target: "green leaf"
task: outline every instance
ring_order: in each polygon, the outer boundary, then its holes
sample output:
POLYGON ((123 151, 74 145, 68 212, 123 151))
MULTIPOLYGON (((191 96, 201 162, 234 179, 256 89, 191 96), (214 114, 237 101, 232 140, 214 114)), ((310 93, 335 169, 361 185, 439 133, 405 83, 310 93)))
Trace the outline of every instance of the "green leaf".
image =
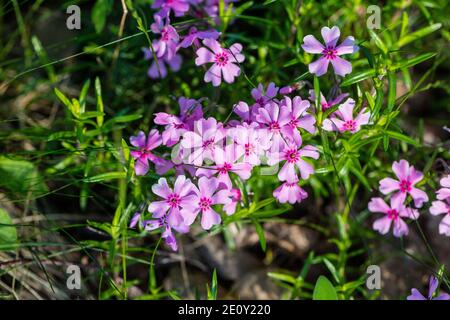
POLYGON ((105 173, 89 177, 83 179, 84 182, 89 183, 95 183, 109 180, 126 178, 126 172, 107 172, 109 173, 105 173))
POLYGON ((419 143, 410 137, 394 131, 386 130, 385 133, 388 136, 397 140, 403 141, 416 147, 419 147, 420 145, 419 143))
POLYGON ((261 247, 264 252, 266 251, 266 240, 264 232, 264 230, 261 225, 256 221, 254 221, 254 225, 255 225, 256 232, 258 236, 261 247))
POLYGON ((376 46, 382 51, 384 55, 386 55, 388 51, 388 49, 384 43, 381 39, 372 29, 368 29, 368 31, 371 37, 374 41, 376 46))
POLYGON ((97 123, 100 128, 103 124, 104 118, 103 116, 104 112, 104 107, 102 98, 102 94, 100 81, 98 77, 96 77, 95 82, 95 89, 97 100, 97 112, 102 115, 97 116, 97 123))
POLYGON ((317 281, 313 292, 313 300, 338 300, 338 297, 335 289, 331 282, 324 276, 320 276, 317 281))
POLYGON ((370 69, 365 71, 352 75, 354 76, 350 76, 344 80, 341 84, 341 87, 349 86, 349 85, 360 82, 365 80, 376 76, 376 72, 374 69, 370 69))
POLYGON ((397 44, 398 48, 400 48, 405 45, 416 40, 426 36, 427 35, 438 30, 442 27, 442 23, 437 23, 432 25, 431 25, 414 32, 403 37, 399 40, 397 44))
POLYGON ((97 33, 101 33, 103 31, 108 15, 112 12, 113 0, 97 0, 92 10, 91 17, 91 19, 94 25, 95 29, 97 33))
POLYGON ((12 220, 9 216, 7 212, 1 208, 0 209, 0 240, 1 248, 0 250, 10 250, 14 248, 14 244, 17 244, 18 241, 16 227, 12 224, 12 220), (10 249, 8 245, 12 245, 10 249))
POLYGON ((388 75, 388 103, 387 108, 388 106, 388 110, 390 113, 395 105, 396 97, 396 90, 397 78, 395 73, 393 72, 389 72, 388 75))
POLYGON ((393 65, 390 68, 390 70, 394 71, 399 69, 408 68, 423 62, 432 58, 438 54, 436 53, 425 53, 418 56, 401 62, 393 65))

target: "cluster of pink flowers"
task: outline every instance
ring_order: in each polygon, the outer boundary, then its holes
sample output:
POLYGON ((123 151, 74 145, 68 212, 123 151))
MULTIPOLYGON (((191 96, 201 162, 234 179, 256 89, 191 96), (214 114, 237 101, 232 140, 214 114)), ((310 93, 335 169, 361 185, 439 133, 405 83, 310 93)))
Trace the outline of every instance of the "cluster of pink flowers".
POLYGON ((423 174, 412 166, 405 160, 402 159, 398 162, 393 162, 392 169, 398 180, 389 177, 381 180, 379 187, 380 192, 385 195, 391 195, 390 206, 381 198, 372 198, 368 205, 369 211, 384 214, 382 218, 377 219, 373 224, 373 228, 382 234, 388 233, 393 223, 393 234, 397 237, 408 235, 409 231, 408 226, 403 218, 416 220, 420 215, 417 209, 422 207, 424 203, 428 201, 428 197, 426 193, 414 186, 423 179, 423 174), (408 196, 412 199, 412 203, 417 208, 408 207, 406 204, 408 196))
POLYGON ((441 188, 436 192, 436 196, 438 200, 432 202, 432 206, 430 208, 430 213, 433 215, 444 215, 444 217, 441 221, 439 225, 439 233, 450 237, 450 176, 447 175, 440 180, 441 188))
MULTIPOLYGON (((297 203, 309 196, 299 185, 302 179, 307 179, 315 172, 311 161, 320 157, 316 147, 303 142, 303 132, 316 133, 315 121, 310 102, 298 96, 293 97, 283 96, 278 100, 279 88, 272 83, 265 90, 261 84, 250 92, 255 101, 249 105, 242 101, 232 107, 237 118, 224 123, 217 121, 214 117, 205 118, 202 109, 201 101, 182 97, 178 101, 180 109, 179 116, 162 112, 155 114, 154 122, 164 128, 161 134, 156 128, 151 130, 147 138, 142 130, 129 140, 136 149, 131 153, 135 161, 135 171, 137 175, 145 175, 149 170, 150 163, 155 164, 155 171, 161 176, 173 169, 175 180, 172 187, 166 178, 161 178, 152 188, 153 193, 161 199, 151 203, 148 208, 153 218, 140 223, 145 230, 164 229, 163 237, 175 251, 177 247, 173 231, 186 233, 199 215, 202 228, 208 230, 221 222, 221 215, 217 212, 218 206, 222 206, 221 210, 228 215, 233 214, 242 203, 242 192, 248 192, 247 187, 239 188, 238 180, 244 182, 250 178, 255 167, 266 165, 272 175, 277 175, 281 185, 273 191, 273 196, 281 203, 297 203), (157 153, 153 150, 162 146, 170 148, 171 154, 157 153)), ((136 226, 140 219, 140 213, 132 219, 132 225, 136 226)))
MULTIPOLYGON (((152 41, 152 48, 143 48, 145 60, 154 60, 148 70, 148 76, 153 79, 162 78, 166 78, 168 71, 168 67, 173 71, 177 71, 181 68, 182 58, 178 51, 182 48, 186 48, 193 46, 197 49, 195 63, 198 66, 208 63, 213 63, 203 78, 207 82, 211 82, 215 86, 219 86, 223 80, 228 83, 232 83, 235 77, 239 76, 240 72, 240 68, 239 63, 243 62, 245 58, 242 52, 242 45, 238 43, 231 45, 230 48, 223 48, 217 40, 220 35, 208 22, 216 22, 219 0, 156 0, 151 8, 160 9, 154 16, 154 21, 151 26, 151 30, 159 38, 152 41), (188 13, 195 17, 202 18, 209 16, 213 21, 204 20, 205 30, 198 30, 196 26, 191 26, 184 36, 180 36, 177 30, 170 22, 170 14, 173 13, 177 17, 183 16, 188 13), (201 47, 200 39, 202 40, 204 47, 201 47)), ((225 6, 234 1, 225 1, 225 6)))

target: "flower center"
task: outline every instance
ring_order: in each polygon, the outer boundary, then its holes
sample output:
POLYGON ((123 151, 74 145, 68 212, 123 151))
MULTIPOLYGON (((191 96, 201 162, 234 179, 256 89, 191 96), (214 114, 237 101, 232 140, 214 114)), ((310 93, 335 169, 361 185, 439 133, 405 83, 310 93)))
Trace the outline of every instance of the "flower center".
POLYGON ((245 156, 250 156, 250 154, 254 152, 254 146, 252 144, 248 143, 247 142, 244 146, 245 150, 245 156))
POLYGON ((356 129, 356 125, 357 125, 356 121, 352 120, 349 120, 345 122, 342 127, 342 131, 355 131, 356 129))
POLYGON ((401 192, 410 192, 411 190, 411 183, 409 181, 405 180, 401 180, 399 184, 399 188, 401 192))
POLYGON ((178 208, 180 204, 180 198, 178 194, 173 193, 168 196, 167 201, 170 207, 173 208, 178 208))
POLYGON ((174 123, 174 128, 177 129, 183 129, 185 128, 185 124, 183 123, 179 123, 181 124, 174 123))
POLYGON ((326 110, 332 106, 330 105, 326 102, 322 102, 321 104, 322 106, 322 110, 326 110))
POLYGON ((213 201, 209 198, 205 197, 201 197, 199 203, 199 204, 201 211, 205 211, 210 209, 212 202, 213 201))
POLYGON ((280 130, 280 126, 278 122, 276 121, 274 121, 270 123, 269 126, 269 130, 273 132, 278 132, 280 130))
POLYGON ((166 42, 169 41, 169 33, 167 29, 165 27, 161 32, 161 40, 166 42))
POLYGON ((298 150, 294 149, 290 149, 285 152, 285 159, 290 163, 296 163, 300 158, 300 154, 298 150))
POLYGON ((290 120, 288 124, 290 127, 295 128, 298 126, 298 120, 294 118, 290 120))
POLYGON ((334 47, 330 46, 327 46, 322 52, 322 53, 326 59, 331 60, 335 59, 337 55, 337 51, 334 47))
POLYGON ((226 52, 222 52, 215 55, 215 63, 220 66, 223 67, 226 65, 227 65, 229 59, 228 58, 228 54, 226 52))
POLYGON ((394 220, 396 220, 398 218, 399 214, 396 209, 390 209, 392 210, 388 210, 387 214, 389 219, 394 220))
POLYGON ((223 166, 219 168, 218 169, 219 174, 225 174, 232 169, 232 165, 228 163, 225 162, 223 166))
POLYGON ((214 139, 211 139, 204 141, 202 147, 202 148, 207 149, 213 149, 214 145, 214 139))
POLYGON ((262 107, 264 107, 265 102, 263 97, 259 97, 261 98, 256 99, 256 103, 260 105, 262 107))

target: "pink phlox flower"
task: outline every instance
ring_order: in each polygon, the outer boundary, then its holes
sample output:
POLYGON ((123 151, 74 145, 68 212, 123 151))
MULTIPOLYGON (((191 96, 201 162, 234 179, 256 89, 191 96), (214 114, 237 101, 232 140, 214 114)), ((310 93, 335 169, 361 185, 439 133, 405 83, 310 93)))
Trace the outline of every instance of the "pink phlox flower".
POLYGON ((395 237, 400 237, 408 234, 409 230, 407 225, 402 218, 406 218, 416 220, 419 215, 416 209, 407 208, 399 198, 391 198, 390 205, 389 207, 382 198, 376 197, 378 198, 372 198, 368 205, 369 211, 377 213, 382 213, 385 215, 383 217, 376 220, 373 224, 373 229, 384 235, 388 233, 392 223, 393 225, 393 233, 395 237))
POLYGON ((207 119, 201 119, 194 122, 194 131, 189 131, 185 133, 181 141, 181 146, 183 149, 183 156, 184 162, 198 166, 202 165, 204 160, 214 160, 214 154, 216 149, 221 148, 224 142, 225 132, 222 124, 217 122, 214 118, 211 117, 207 119))
POLYGON ((320 30, 325 44, 325 46, 320 43, 314 36, 308 35, 304 37, 302 47, 307 53, 316 54, 321 54, 322 56, 317 60, 309 64, 309 71, 315 75, 320 76, 326 73, 330 62, 332 65, 336 74, 344 76, 352 71, 352 67, 351 63, 341 58, 340 55, 347 54, 352 54, 358 51, 358 48, 355 44, 355 39, 351 36, 347 37, 341 44, 337 46, 337 42, 340 36, 340 32, 339 27, 335 26, 331 28, 325 27, 320 30))
POLYGON ((302 128, 312 134, 314 134, 316 131, 315 125, 316 121, 315 117, 306 112, 310 107, 310 102, 307 100, 303 100, 298 95, 292 99, 289 97, 284 98, 281 103, 281 107, 280 118, 285 120, 282 121, 287 122, 282 128, 282 132, 284 136, 291 139, 295 139, 300 137, 300 133, 298 128, 302 128))
POLYGON ((189 1, 185 0, 155 0, 152 6, 153 9, 161 9, 161 11, 157 14, 165 16, 169 15, 171 10, 173 10, 175 16, 179 17, 184 15, 189 9, 189 1))
POLYGON ((353 112, 355 105, 355 101, 349 97, 341 106, 339 106, 338 110, 331 115, 330 118, 323 121, 322 128, 327 131, 349 132, 353 134, 360 130, 363 125, 369 124, 370 115, 370 111, 367 110, 367 108, 363 108, 356 117, 353 116, 353 112))
POLYGON ((263 129, 267 130, 268 136, 271 142, 271 150, 279 150, 283 143, 281 135, 281 129, 290 122, 289 117, 281 117, 280 108, 279 104, 273 101, 269 101, 263 108, 259 108, 256 116, 256 120, 260 125, 263 129))
POLYGON ((218 179, 214 177, 210 178, 204 176, 199 178, 198 183, 198 188, 194 186, 194 198, 192 199, 187 207, 183 208, 182 213, 186 225, 191 225, 201 211, 202 216, 201 219, 201 225, 203 229, 208 230, 215 225, 220 224, 221 218, 219 214, 214 210, 213 206, 220 204, 229 204, 230 200, 230 192, 225 185, 221 184, 218 179))
POLYGON ((450 295, 444 292, 442 292, 438 295, 435 297, 433 297, 438 288, 439 283, 437 278, 433 276, 430 276, 429 283, 429 288, 427 297, 423 296, 415 287, 411 291, 411 295, 407 296, 407 300, 450 300, 450 295))
POLYGON ((288 203, 293 204, 297 202, 299 203, 303 200, 307 198, 308 196, 307 192, 302 189, 299 185, 298 180, 293 182, 285 182, 273 191, 273 196, 281 203, 288 203))
POLYGON ((143 131, 139 131, 137 136, 130 137, 130 142, 132 146, 138 148, 138 150, 132 150, 130 153, 135 160, 135 173, 138 175, 144 175, 148 172, 149 168, 148 160, 156 163, 161 159, 151 152, 151 151, 161 145, 162 143, 161 135, 159 133, 156 129, 153 129, 149 132, 148 139, 143 131))
POLYGON ((450 200, 450 175, 446 175, 448 176, 444 177, 440 180, 440 184, 442 187, 437 192, 437 199, 440 200, 450 200))
POLYGON ((291 93, 302 88, 304 86, 303 82, 298 82, 291 85, 285 86, 281 88, 280 87, 279 93, 282 95, 286 95, 291 93))
POLYGON ((243 162, 248 163, 253 166, 259 166, 261 163, 261 159, 265 154, 267 150, 269 150, 271 143, 266 131, 260 129, 258 124, 254 122, 249 124, 244 122, 236 127, 229 130, 229 134, 233 139, 236 144, 239 154, 242 154, 243 162))
POLYGON ((222 48, 218 41, 211 39, 205 39, 202 43, 206 46, 200 48, 196 51, 197 57, 195 61, 196 65, 199 66, 208 63, 212 63, 212 65, 205 74, 204 79, 205 82, 212 82, 213 86, 219 86, 222 81, 222 76, 226 83, 234 83, 234 78, 240 75, 240 68, 238 64, 243 62, 245 59, 244 55, 241 53, 242 49, 242 45, 238 43, 233 44, 229 49, 222 48))
POLYGON ((160 113, 156 113, 154 123, 161 125, 165 125, 165 129, 162 133, 162 140, 163 144, 170 147, 176 144, 180 139, 183 134, 189 130, 192 130, 194 121, 201 119, 203 115, 201 104, 197 100, 193 99, 188 99, 184 97, 180 97, 178 101, 180 106, 180 116, 176 116, 174 115, 161 112, 160 113))
POLYGON ((319 159, 319 153, 317 148, 311 145, 307 145, 301 148, 302 143, 301 139, 291 140, 288 139, 283 143, 280 151, 270 152, 268 156, 268 164, 272 166, 280 162, 284 161, 284 164, 278 174, 278 179, 281 181, 285 181, 290 183, 297 182, 299 179, 297 175, 296 168, 299 170, 302 179, 308 179, 310 175, 314 173, 314 167, 303 159, 306 157, 315 159, 319 159))
MULTIPOLYGON (((260 106, 248 106, 247 102, 240 101, 240 102, 234 105, 233 108, 233 112, 239 116, 243 122, 250 123, 256 121, 256 115, 258 111, 259 107, 260 106)), ((240 123, 241 122, 236 122, 236 124, 240 123)))
POLYGON ((405 201, 408 194, 411 196, 414 201, 415 206, 418 208, 422 207, 423 203, 428 201, 428 197, 425 192, 415 187, 416 184, 423 179, 423 174, 419 171, 415 170, 414 166, 410 166, 408 162, 402 159, 398 162, 393 162, 392 169, 398 179, 386 178, 382 179, 379 184, 379 188, 382 193, 386 195, 396 191, 396 192, 392 197, 402 203, 405 201))
POLYGON ((191 27, 189 31, 188 35, 185 36, 179 45, 180 47, 185 48, 186 48, 194 44, 196 47, 200 46, 200 41, 199 43, 198 39, 204 40, 205 39, 212 39, 217 40, 221 33, 216 30, 212 29, 208 30, 200 31, 195 27, 191 27))
MULTIPOLYGON (((347 93, 343 93, 328 101, 326 99, 323 95, 321 91, 320 93, 320 103, 322 107, 322 111, 325 111, 330 108, 341 103, 344 99, 348 97, 350 95, 347 93)), ((309 93, 310 95, 308 99, 314 103, 316 98, 315 99, 315 94, 314 90, 310 90, 309 93)))
POLYGON ((182 225, 184 221, 180 211, 192 201, 194 186, 192 182, 184 176, 180 174, 175 181, 173 189, 169 187, 166 178, 160 178, 157 183, 152 186, 153 193, 164 199, 159 201, 154 201, 148 206, 148 211, 152 213, 154 218, 161 218, 167 214, 167 220, 170 226, 175 226, 182 225))
POLYGON ((189 233, 189 226, 186 226, 183 222, 176 226, 173 226, 169 223, 167 214, 166 214, 159 218, 152 217, 155 219, 152 219, 143 221, 144 230, 151 231, 162 228, 163 232, 161 236, 165 241, 166 244, 174 251, 178 250, 177 242, 173 230, 174 230, 180 233, 189 233))
POLYGON ((439 225, 439 233, 443 235, 448 236, 450 237, 450 201, 448 200, 443 201, 439 200, 432 202, 432 206, 430 208, 430 213, 433 215, 439 215, 443 214, 444 216, 439 225))
POLYGON ((272 81, 268 86, 266 90, 264 90, 263 84, 259 84, 258 87, 251 90, 251 95, 255 101, 255 102, 254 106, 259 107, 264 107, 266 103, 267 103, 274 98, 275 98, 278 93, 279 88, 275 86, 275 85, 272 81))
POLYGON ((230 173, 233 173, 237 175, 243 180, 247 180, 251 175, 252 165, 241 161, 242 156, 243 156, 241 148, 238 148, 233 142, 222 148, 216 148, 214 155, 214 165, 197 169, 196 175, 209 177, 216 176, 219 183, 223 183, 228 189, 232 189, 232 182, 230 177, 230 173))
POLYGON ((231 201, 227 204, 225 204, 223 208, 224 212, 228 215, 231 215, 235 213, 237 206, 238 203, 242 203, 242 197, 241 192, 240 190, 236 188, 232 188, 230 191, 230 197, 231 201))
POLYGON ((170 25, 170 21, 167 16, 165 23, 162 17, 158 15, 154 15, 155 22, 151 24, 151 29, 155 34, 159 34, 161 35, 160 39, 156 40, 152 44, 157 57, 158 58, 166 57, 169 62, 174 56, 176 54, 179 41, 179 36, 177 32, 174 27, 170 25))

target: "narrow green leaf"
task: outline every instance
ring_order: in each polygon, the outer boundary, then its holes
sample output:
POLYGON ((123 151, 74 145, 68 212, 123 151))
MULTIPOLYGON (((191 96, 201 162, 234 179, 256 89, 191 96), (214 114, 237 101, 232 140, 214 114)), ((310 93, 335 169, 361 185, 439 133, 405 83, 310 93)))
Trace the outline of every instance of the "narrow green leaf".
POLYGON ((400 48, 404 46, 409 43, 426 36, 427 35, 438 30, 442 27, 442 23, 438 23, 431 25, 416 31, 410 34, 406 35, 399 40, 397 44, 398 48, 400 48))
POLYGON ((374 69, 370 69, 353 75, 347 78, 341 83, 341 87, 349 86, 349 85, 363 81, 367 79, 372 78, 376 76, 376 72, 374 69))

